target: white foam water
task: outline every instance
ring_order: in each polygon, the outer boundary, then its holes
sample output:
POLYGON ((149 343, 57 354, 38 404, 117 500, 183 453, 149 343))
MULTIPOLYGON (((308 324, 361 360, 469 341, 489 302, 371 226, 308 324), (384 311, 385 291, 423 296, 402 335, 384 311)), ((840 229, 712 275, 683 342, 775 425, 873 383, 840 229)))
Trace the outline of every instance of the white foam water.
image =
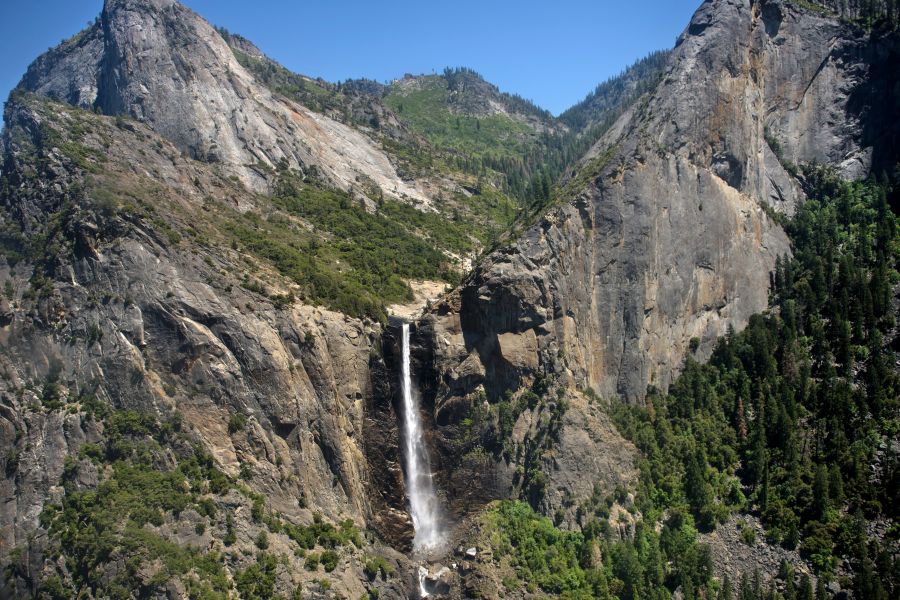
POLYGON ((410 365, 410 326, 405 322, 402 326, 402 386, 404 430, 404 456, 406 464, 406 486, 415 533, 413 544, 414 550, 425 551, 439 548, 443 541, 440 510, 434 488, 429 456, 424 438, 424 433, 418 403, 418 394, 412 384, 410 365))

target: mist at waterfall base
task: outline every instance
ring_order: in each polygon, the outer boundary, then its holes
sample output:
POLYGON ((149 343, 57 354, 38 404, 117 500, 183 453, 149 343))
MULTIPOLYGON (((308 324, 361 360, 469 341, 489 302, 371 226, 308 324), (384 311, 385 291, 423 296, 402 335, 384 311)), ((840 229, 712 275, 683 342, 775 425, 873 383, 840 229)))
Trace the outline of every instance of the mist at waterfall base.
POLYGON ((429 456, 425 442, 421 417, 418 404, 418 394, 412 383, 410 363, 410 328, 408 323, 402 323, 402 370, 401 374, 404 430, 404 456, 406 467, 406 487, 414 529, 413 549, 417 551, 426 551, 439 549, 444 544, 444 533, 441 526, 441 513, 434 488, 429 456))

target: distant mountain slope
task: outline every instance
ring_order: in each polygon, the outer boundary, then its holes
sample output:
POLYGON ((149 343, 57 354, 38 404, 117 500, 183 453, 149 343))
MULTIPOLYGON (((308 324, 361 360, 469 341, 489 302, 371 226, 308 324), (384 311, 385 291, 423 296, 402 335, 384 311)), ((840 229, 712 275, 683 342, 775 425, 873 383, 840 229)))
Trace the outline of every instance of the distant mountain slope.
POLYGON ((456 168, 481 176, 493 174, 501 177, 500 184, 514 198, 518 199, 524 212, 517 222, 526 222, 538 215, 551 199, 553 187, 567 168, 580 158, 619 116, 657 83, 666 53, 657 53, 631 67, 621 76, 600 85, 594 95, 557 118, 520 97, 503 93, 472 70, 463 68, 447 69, 440 75, 407 76, 392 83, 385 91, 383 102, 401 122, 423 137, 456 168))
POLYGON ((240 178, 245 185, 260 192, 271 188, 265 171, 281 165, 302 170, 314 167, 333 184, 348 191, 358 177, 367 177, 393 198, 428 204, 429 196, 419 185, 401 179, 388 158, 368 137, 347 126, 272 93, 242 66, 218 32, 199 16, 173 0, 111 0, 106 2, 100 20, 74 39, 43 56, 30 67, 21 84, 21 88, 110 115, 126 115, 151 124, 153 128, 193 158, 220 164, 222 168, 240 178))
POLYGON ((644 94, 654 90, 660 81, 670 55, 670 50, 654 52, 632 64, 620 74, 598 85, 585 99, 568 109, 559 116, 560 120, 573 130, 583 132, 595 127, 608 129, 628 105, 644 94))
POLYGON ((500 93, 498 89, 472 70, 447 68, 442 75, 424 76, 407 76, 389 85, 384 101, 396 113, 437 147, 470 159, 514 159, 528 153, 531 147, 540 143, 541 134, 556 134, 563 131, 550 114, 521 99, 500 93))

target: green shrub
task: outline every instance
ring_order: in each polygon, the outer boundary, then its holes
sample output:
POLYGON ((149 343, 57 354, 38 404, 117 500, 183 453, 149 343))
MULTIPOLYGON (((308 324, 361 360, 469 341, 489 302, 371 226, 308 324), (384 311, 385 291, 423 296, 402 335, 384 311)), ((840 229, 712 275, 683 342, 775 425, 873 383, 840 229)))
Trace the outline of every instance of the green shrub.
POLYGON ((256 562, 245 569, 236 573, 235 578, 236 587, 242 600, 261 600, 273 598, 278 561, 276 557, 261 552, 257 557, 256 562))
POLYGON ((324 568, 326 572, 332 572, 336 567, 339 559, 338 555, 335 551, 331 550, 326 550, 322 552, 320 557, 320 561, 324 568))
POLYGON ((319 554, 313 553, 307 553, 305 561, 304 566, 306 570, 311 571, 316 571, 320 563, 320 558, 319 554))
POLYGON ((234 520, 233 515, 229 513, 226 517, 226 532, 223 538, 223 544, 227 547, 232 546, 237 540, 236 534, 234 526, 234 520))
POLYGON ((229 418, 228 425, 228 430, 229 434, 233 434, 244 429, 247 421, 246 416, 240 413, 232 413, 229 418))
POLYGON ((202 515, 211 519, 216 517, 217 512, 216 503, 210 498, 202 498, 197 500, 197 512, 202 515))
POLYGON ((364 571, 367 577, 371 580, 375 579, 380 573, 382 578, 386 579, 395 573, 393 567, 383 556, 376 556, 367 560, 364 566, 364 571))
POLYGON ((261 523, 264 517, 265 500, 262 495, 254 495, 251 508, 251 516, 254 522, 261 523))
POLYGON ((581 534, 564 532, 554 527, 549 519, 536 515, 527 504, 516 502, 502 502, 496 510, 491 512, 488 518, 498 540, 495 551, 502 555, 507 554, 514 556, 524 580, 535 583, 548 594, 573 593, 590 589, 578 557, 584 541, 581 534))

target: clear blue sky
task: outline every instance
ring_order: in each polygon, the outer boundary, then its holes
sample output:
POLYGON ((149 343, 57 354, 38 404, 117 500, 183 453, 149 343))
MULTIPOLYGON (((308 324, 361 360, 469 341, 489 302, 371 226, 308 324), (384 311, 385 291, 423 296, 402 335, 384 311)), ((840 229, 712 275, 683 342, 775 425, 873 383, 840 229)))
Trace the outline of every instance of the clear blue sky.
MULTIPOLYGON (((447 3, 430 0, 253 0, 183 0, 189 6, 213 23, 250 38, 266 53, 294 71, 332 81, 363 77, 384 81, 410 73, 429 73, 447 66, 467 66, 475 69, 503 90, 520 94, 557 114, 581 99, 596 85, 651 50, 671 47, 701 0, 557 0, 553 2, 530 0, 456 0, 447 3)), ((102 9, 102 0, 0 0, 0 98, 5 99, 34 57, 85 27, 102 9)))

